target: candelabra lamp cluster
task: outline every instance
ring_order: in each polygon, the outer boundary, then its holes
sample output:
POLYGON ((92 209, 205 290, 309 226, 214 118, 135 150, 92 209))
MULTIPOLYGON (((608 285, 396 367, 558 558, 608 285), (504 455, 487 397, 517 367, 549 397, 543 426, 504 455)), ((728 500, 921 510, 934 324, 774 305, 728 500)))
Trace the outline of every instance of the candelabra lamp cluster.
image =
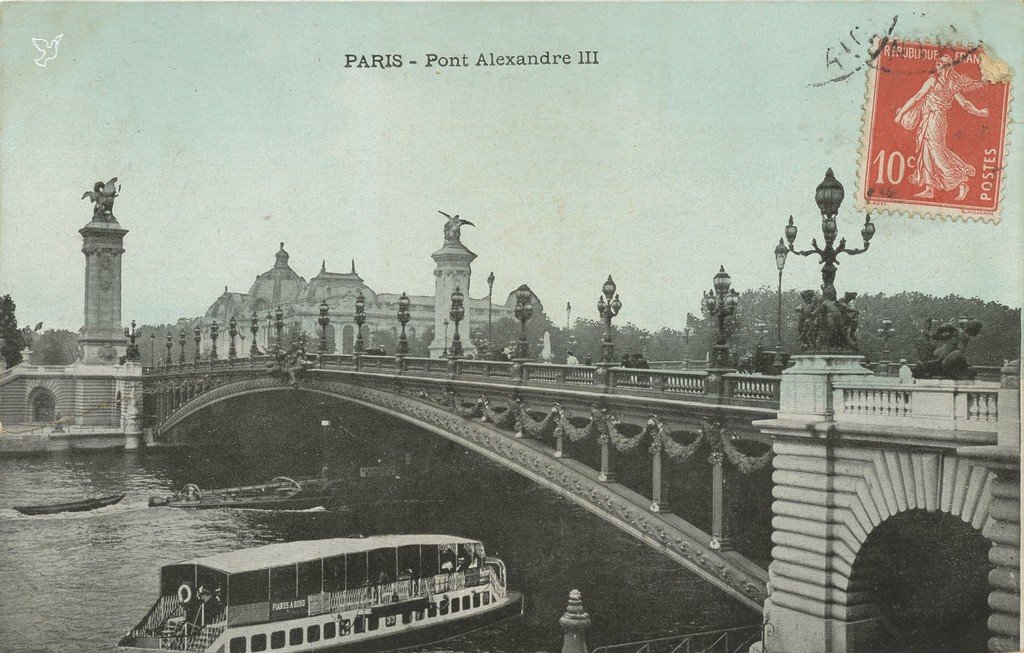
POLYGON ((365 306, 365 298, 361 290, 357 295, 355 302, 355 309, 354 320, 357 326, 357 334, 354 348, 357 355, 363 353, 364 349, 364 342, 362 332, 362 328, 366 321, 365 306))
POLYGON ((136 323, 133 319, 130 329, 126 326, 124 330, 125 337, 129 339, 129 343, 126 349, 126 361, 139 361, 141 357, 138 346, 136 343, 136 338, 138 335, 136 328, 136 323))
POLYGON ((867 213, 861 233, 863 248, 847 248, 845 237, 835 244, 837 234, 836 217, 844 196, 843 186, 834 176, 830 168, 816 190, 815 199, 822 216, 821 226, 826 245, 822 249, 814 238, 811 242, 812 250, 795 250, 794 243, 798 232, 791 215, 784 231, 789 251, 800 256, 818 255, 821 265, 822 284, 820 294, 808 289, 800 293, 803 302, 799 309, 798 328, 802 349, 806 351, 829 353, 857 352, 857 311, 851 305, 857 293, 847 292, 842 299, 838 298, 834 282, 837 270, 839 254, 857 255, 867 251, 876 229, 867 213))
POLYGON ((197 363, 200 359, 201 351, 201 341, 202 331, 201 326, 198 322, 193 329, 194 343, 194 359, 197 363))
POLYGON ((599 314, 605 324, 605 330, 602 342, 602 364, 611 366, 615 363, 615 350, 612 331, 612 320, 620 312, 622 304, 616 291, 616 285, 610 275, 602 287, 602 292, 597 306, 599 314))
POLYGON ((514 311, 514 315, 521 325, 519 341, 516 344, 516 358, 523 360, 529 359, 529 343, 527 338, 526 325, 533 315, 532 291, 526 284, 522 284, 515 292, 516 300, 516 305, 514 311))
POLYGON ((184 328, 179 329, 179 364, 184 365, 185 363, 185 351, 187 334, 184 328))
POLYGON ((454 332, 452 337, 450 355, 453 358, 460 358, 463 354, 463 348, 460 336, 459 325, 465 316, 464 299, 464 295, 458 286, 457 286, 451 295, 451 305, 449 313, 450 318, 454 324, 454 332))
POLYGON ((274 314, 274 324, 276 336, 276 341, 275 346, 278 352, 283 351, 283 335, 284 323, 283 319, 284 315, 283 309, 279 305, 274 314))
POLYGON ((172 363, 171 359, 172 353, 173 339, 172 335, 169 331, 166 335, 165 343, 166 351, 165 366, 170 366, 172 363))
POLYGON ((401 329, 398 344, 398 356, 404 356, 408 355, 409 349, 406 331, 406 324, 411 320, 410 307, 410 300, 404 291, 398 301, 397 319, 401 326, 401 329))
POLYGON ((702 313, 707 317, 717 318, 717 334, 715 343, 711 349, 709 360, 709 370, 724 370, 731 369, 731 359, 729 347, 727 341, 727 333, 725 319, 735 313, 739 300, 739 295, 731 286, 731 276, 725 272, 724 266, 720 266, 720 270, 713 278, 713 285, 711 290, 704 293, 701 304, 702 313))

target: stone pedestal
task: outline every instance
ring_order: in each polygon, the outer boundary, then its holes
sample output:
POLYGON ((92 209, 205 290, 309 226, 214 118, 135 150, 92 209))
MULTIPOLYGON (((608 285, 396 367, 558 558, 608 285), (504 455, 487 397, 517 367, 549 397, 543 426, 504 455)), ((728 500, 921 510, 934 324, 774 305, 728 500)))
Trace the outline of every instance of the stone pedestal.
POLYGON ((779 419, 806 419, 810 421, 822 421, 832 409, 831 389, 834 382, 851 380, 874 375, 870 370, 862 366, 863 356, 853 355, 802 354, 791 356, 792 365, 782 372, 782 381, 780 387, 780 400, 779 419))
MULTIPOLYGON (((468 302, 470 295, 471 263, 478 256, 458 241, 447 241, 443 247, 431 255, 437 266, 434 271, 435 281, 435 322, 434 339, 429 347, 430 357, 440 358, 446 348, 451 354, 451 342, 456 328, 449 318, 452 292, 458 287, 468 302), (446 319, 450 320, 447 330, 447 342, 445 342, 445 328, 443 323, 446 319)), ((469 336, 472 332, 471 311, 466 310, 465 317, 460 323, 459 328, 463 351, 463 356, 475 355, 476 350, 469 336)))
POLYGON ((121 227, 116 220, 94 220, 78 231, 83 237, 83 252, 86 258, 85 283, 85 322, 78 338, 82 362, 91 365, 95 364, 114 365, 126 352, 127 343, 121 322, 121 257, 124 252, 123 238, 129 232, 121 227))

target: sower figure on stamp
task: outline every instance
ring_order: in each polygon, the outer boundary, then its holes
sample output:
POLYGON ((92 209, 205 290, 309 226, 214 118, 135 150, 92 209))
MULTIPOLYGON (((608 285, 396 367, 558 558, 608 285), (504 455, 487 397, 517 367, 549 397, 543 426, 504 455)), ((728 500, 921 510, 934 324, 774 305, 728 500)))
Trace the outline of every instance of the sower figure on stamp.
POLYGON ((984 87, 984 82, 972 79, 953 69, 953 60, 948 54, 939 58, 935 73, 926 80, 919 91, 896 112, 895 121, 908 130, 917 130, 916 147, 917 165, 908 179, 911 183, 925 188, 914 197, 932 198, 936 187, 946 192, 958 188, 957 200, 964 200, 968 191, 967 179, 977 174, 975 167, 965 162, 945 145, 948 124, 947 112, 954 100, 966 111, 976 116, 986 117, 990 114, 987 108, 977 108, 962 93, 984 87))

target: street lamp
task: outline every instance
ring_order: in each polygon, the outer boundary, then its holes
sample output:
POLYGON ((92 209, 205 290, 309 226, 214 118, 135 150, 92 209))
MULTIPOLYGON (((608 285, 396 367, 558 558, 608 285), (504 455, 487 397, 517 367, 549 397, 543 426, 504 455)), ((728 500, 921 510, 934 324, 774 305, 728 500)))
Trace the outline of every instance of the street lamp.
POLYGON ((408 354, 408 342, 406 332, 406 324, 410 321, 411 317, 409 309, 411 303, 406 293, 403 292, 398 301, 398 307, 397 318, 401 326, 401 330, 398 345, 398 356, 404 356, 408 354))
POLYGON ((691 325, 687 324, 683 331, 684 342, 686 347, 684 366, 685 369, 689 369, 690 361, 692 358, 692 353, 690 345, 692 336, 693 336, 695 330, 691 325))
POLYGON ((155 360, 155 333, 151 333, 150 340, 150 367, 156 367, 155 360))
POLYGON ((171 359, 172 353, 173 337, 170 331, 166 335, 166 348, 167 352, 165 362, 165 367, 170 367, 172 363, 171 359))
POLYGON ((279 305, 274 314, 275 319, 274 324, 276 335, 276 346, 279 351, 283 348, 283 332, 284 324, 283 319, 284 313, 281 307, 279 305))
POLYGON ((522 284, 515 290, 516 304, 514 311, 514 315, 521 325, 520 336, 515 348, 516 352, 516 358, 524 360, 528 359, 529 355, 529 345, 526 332, 526 324, 533 316, 532 291, 526 284, 522 284))
POLYGON ((612 319, 620 312, 622 304, 616 291, 616 286, 610 274, 607 280, 602 287, 602 293, 597 306, 600 317, 605 321, 605 331, 602 343, 602 364, 611 365, 615 363, 615 351, 612 336, 612 319))
POLYGON ((232 316, 229 320, 228 324, 229 326, 229 350, 228 354, 229 360, 233 360, 237 357, 236 340, 238 334, 236 317, 232 316))
POLYGON ((459 324, 465 315, 465 310, 463 304, 464 296, 459 287, 457 285, 451 296, 451 306, 449 316, 454 323, 455 327, 452 341, 451 358, 460 358, 463 354, 463 349, 460 337, 459 328, 459 324))
POLYGON ((186 332, 184 328, 181 328, 179 332, 179 344, 180 348, 179 355, 179 364, 184 366, 185 360, 185 356, 186 332))
POLYGON ((492 270, 487 278, 488 289, 488 319, 487 342, 488 348, 491 348, 492 336, 492 305, 493 286, 495 279, 494 274, 492 270))
POLYGON ((763 350, 765 336, 769 334, 769 330, 767 324, 759 319, 754 325, 753 332, 757 338, 757 347, 759 350, 763 350))
POLYGON ((201 335, 202 331, 201 326, 201 322, 197 322, 193 330, 195 348, 194 359, 197 363, 200 359, 200 353, 201 335))
POLYGON ((210 359, 215 361, 218 357, 217 348, 217 340, 219 333, 219 327, 215 319, 210 328, 211 348, 210 359))
POLYGON ((319 306, 319 317, 317 321, 320 327, 320 332, 319 353, 321 357, 327 353, 327 329, 330 323, 330 319, 328 314, 329 308, 325 300, 323 300, 319 306))
POLYGON ((890 361, 891 354, 889 346, 889 339, 895 332, 893 325, 892 320, 888 319, 881 319, 881 326, 877 330, 878 335, 882 337, 884 342, 883 357, 883 366, 890 361))
POLYGON ((716 370, 730 369, 729 347, 726 340, 725 317, 734 314, 738 301, 739 294, 731 288, 731 278, 724 270, 724 266, 720 266, 720 271, 714 276, 712 289, 704 293, 702 301, 702 311, 706 317, 717 317, 717 337, 711 352, 709 369, 716 370))
POLYGON ((448 357, 448 330, 449 322, 447 318, 445 318, 442 323, 444 328, 444 345, 442 355, 442 357, 448 357))
POLYGON ((259 326, 258 324, 259 318, 255 310, 251 313, 250 322, 250 331, 252 335, 250 349, 250 356, 255 357, 259 355, 259 350, 257 344, 257 335, 259 330, 259 326))
POLYGON ((781 372, 782 367, 782 283, 783 271, 788 253, 788 249, 784 243, 783 238, 779 238, 779 242, 774 251, 776 263, 778 270, 777 317, 777 345, 775 354, 774 365, 777 370, 781 372))
POLYGON ((363 326, 366 320, 365 309, 365 298, 362 292, 359 290, 355 302, 355 309, 354 320, 357 326, 357 336, 355 342, 355 354, 362 354, 364 346, 362 331, 363 326))

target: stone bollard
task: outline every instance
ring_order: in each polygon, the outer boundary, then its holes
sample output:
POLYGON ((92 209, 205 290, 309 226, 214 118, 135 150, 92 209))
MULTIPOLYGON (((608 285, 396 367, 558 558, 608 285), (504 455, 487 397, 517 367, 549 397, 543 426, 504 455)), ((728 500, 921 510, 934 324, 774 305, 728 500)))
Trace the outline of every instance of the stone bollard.
POLYGON ((589 653, 584 633, 591 623, 590 617, 583 609, 580 591, 575 589, 570 592, 567 609, 559 621, 564 633, 562 653, 589 653))

